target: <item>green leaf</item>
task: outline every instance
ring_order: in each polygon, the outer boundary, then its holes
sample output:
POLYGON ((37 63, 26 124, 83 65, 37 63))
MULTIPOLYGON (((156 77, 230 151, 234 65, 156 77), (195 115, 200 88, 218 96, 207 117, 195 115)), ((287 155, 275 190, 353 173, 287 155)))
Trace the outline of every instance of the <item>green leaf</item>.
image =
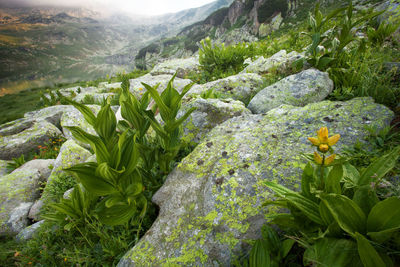
POLYGON ((343 195, 329 194, 321 196, 321 199, 329 210, 336 221, 343 230, 348 233, 354 236, 355 233, 358 232, 365 233, 366 229, 366 217, 364 213, 358 205, 353 201, 347 197, 343 195))
POLYGON ((381 258, 377 252, 367 239, 362 235, 357 232, 356 234, 355 232, 355 237, 357 241, 358 251, 361 260, 365 267, 369 267, 386 266, 384 262, 381 258))
POLYGON ((268 224, 264 224, 261 229, 262 235, 264 241, 263 243, 269 253, 274 255, 278 255, 280 251, 281 247, 281 242, 279 237, 275 230, 270 226, 268 224))
POLYGON ((194 108, 189 109, 184 115, 177 120, 176 120, 172 123, 167 123, 165 127, 165 131, 170 132, 174 131, 177 128, 189 117, 192 112, 196 110, 196 107, 192 107, 194 108))
POLYGON ((281 257, 284 258, 288 255, 294 244, 296 243, 295 240, 291 239, 286 239, 282 242, 281 249, 281 257))
POLYGON ((156 103, 160 111, 160 113, 161 115, 162 113, 164 121, 167 117, 169 119, 171 116, 171 111, 169 107, 165 104, 163 100, 159 94, 156 89, 159 86, 157 86, 154 88, 149 85, 142 83, 142 84, 148 91, 156 103))
POLYGON ((344 173, 343 174, 343 179, 345 183, 345 187, 348 188, 352 188, 359 184, 360 175, 358 171, 354 166, 349 163, 345 163, 344 165, 343 163, 343 169, 344 173))
POLYGON ((343 177, 343 169, 342 165, 335 165, 330 171, 328 175, 325 187, 325 191, 328 193, 342 194, 341 193, 341 187, 340 183, 343 177))
POLYGON ((111 108, 109 104, 106 104, 106 105, 102 107, 97 116, 96 122, 95 123, 94 128, 97 133, 103 140, 107 142, 108 141, 114 136, 116 128, 117 123, 115 115, 111 108))
POLYGON ((400 199, 396 197, 390 197, 378 203, 372 208, 367 220, 367 226, 368 234, 375 239, 378 239, 383 242, 390 238, 393 232, 400 228, 400 199))
POLYGON ((271 258, 269 252, 267 248, 266 241, 261 239, 257 240, 256 241, 250 252, 249 262, 249 266, 252 267, 257 267, 261 266, 270 267, 271 265, 271 258))
POLYGON ((324 238, 319 240, 312 246, 306 249, 303 257, 304 261, 304 266, 315 266, 338 267, 350 267, 361 266, 356 262, 360 260, 356 252, 356 245, 353 241, 345 239, 328 238, 324 238))
POLYGON ((80 128, 78 127, 72 126, 70 127, 66 127, 67 129, 71 131, 72 135, 79 141, 86 143, 89 143, 93 149, 96 155, 97 161, 100 163, 105 162, 109 162, 110 156, 108 150, 105 145, 99 137, 87 133, 80 128))
POLYGON ((320 215, 324 224, 324 225, 328 226, 330 225, 335 221, 330 211, 326 205, 322 200, 319 204, 319 209, 320 215))
POLYGON ((103 179, 108 181, 111 184, 116 184, 120 175, 125 172, 125 168, 122 168, 122 170, 118 171, 112 168, 105 162, 103 162, 97 166, 95 173, 96 176, 103 178, 103 179))
POLYGON ((136 203, 131 203, 129 206, 127 203, 121 204, 116 204, 109 208, 108 209, 106 205, 107 199, 104 199, 103 201, 99 203, 96 209, 100 222, 101 222, 110 226, 121 225, 125 224, 126 223, 134 216, 137 211, 137 208, 136 203))
POLYGON ((97 167, 96 163, 89 162, 89 163, 78 164, 72 167, 64 170, 71 173, 75 175, 85 188, 87 190, 91 193, 96 196, 102 196, 114 193, 116 190, 113 185, 106 180, 100 177, 95 176, 95 174, 97 167))
POLYGON ((363 210, 364 214, 369 214, 373 206, 374 207, 379 201, 379 200, 375 192, 369 185, 365 185, 358 188, 355 192, 353 197, 353 201, 363 210))
POLYGON ((394 167, 396 163, 399 156, 400 150, 400 146, 398 146, 391 152, 379 158, 369 165, 369 166, 362 174, 359 180, 358 186, 359 185, 368 185, 372 182, 375 182, 379 180, 394 167))
POLYGON ((266 181, 265 184, 276 193, 279 197, 283 198, 292 204, 297 208, 303 212, 308 218, 317 223, 323 226, 323 222, 320 216, 319 211, 319 205, 314 202, 296 192, 290 190, 281 185, 271 182, 266 181))
POLYGON ((311 199, 315 199, 315 197, 312 193, 311 195, 311 186, 314 182, 314 177, 313 172, 314 174, 314 169, 311 164, 310 161, 305 167, 302 174, 301 189, 302 189, 301 194, 305 196, 306 198, 311 199))

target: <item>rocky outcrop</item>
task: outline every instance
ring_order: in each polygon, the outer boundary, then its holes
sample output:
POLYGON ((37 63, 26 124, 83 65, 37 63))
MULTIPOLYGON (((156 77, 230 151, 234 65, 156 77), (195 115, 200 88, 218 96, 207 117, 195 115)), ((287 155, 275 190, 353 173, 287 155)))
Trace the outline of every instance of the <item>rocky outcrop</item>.
POLYGON ((246 104, 250 101, 251 98, 263 88, 264 83, 262 77, 256 74, 252 73, 246 73, 242 74, 239 74, 222 79, 207 83, 203 85, 195 86, 188 92, 188 96, 192 95, 196 95, 200 94, 209 90, 213 90, 215 94, 217 94, 219 99, 226 99, 230 98, 236 100, 238 100, 246 104))
POLYGON ((43 182, 48 178, 49 168, 54 162, 54 160, 34 160, 25 164, 11 173, 0 178, 0 235, 11 234, 16 234, 28 225, 28 213, 35 200, 39 198, 40 194, 40 188, 43 182))
POLYGON ((20 157, 23 153, 26 157, 30 153, 38 151, 38 145, 42 145, 49 141, 52 138, 62 135, 61 131, 54 125, 44 120, 21 119, 1 125, 0 128, 0 159, 10 160, 11 159, 20 157))
POLYGON ((284 73, 289 71, 292 69, 292 65, 295 61, 300 59, 305 56, 294 51, 287 53, 286 50, 281 50, 269 58, 265 58, 261 56, 254 61, 249 64, 241 73, 254 73, 263 74, 271 72, 272 70, 276 70, 284 73))
POLYGON ((150 73, 153 76, 166 74, 170 75, 174 75, 176 73, 178 78, 185 78, 190 72, 197 73, 199 72, 199 61, 197 57, 189 57, 191 58, 181 59, 173 59, 165 61, 155 66, 153 69, 150 73))
MULTIPOLYGON (((151 86, 155 86, 158 84, 160 84, 158 88, 159 93, 160 93, 167 87, 168 83, 171 79, 174 76, 168 74, 158 75, 154 76, 150 74, 145 75, 135 79, 131 79, 130 82, 130 92, 141 98, 141 94, 145 91, 144 85, 143 87, 142 83, 145 83, 151 86)), ((173 84, 174 88, 181 92, 181 91, 184 87, 192 82, 191 80, 187 79, 175 78, 173 84)))
POLYGON ((151 228, 136 245, 121 260, 118 267, 135 266, 159 266, 168 265, 191 266, 231 266, 234 260, 250 249, 245 240, 261 238, 260 228, 265 221, 264 214, 267 210, 261 205, 265 199, 270 199, 272 195, 264 185, 263 181, 273 181, 298 190, 301 178, 301 169, 306 163, 300 153, 310 153, 312 149, 306 137, 313 136, 321 126, 327 126, 332 134, 340 133, 341 139, 335 147, 339 154, 345 147, 353 145, 356 141, 365 142, 364 138, 368 135, 365 125, 375 126, 379 129, 388 125, 393 117, 393 112, 381 105, 375 104, 371 98, 357 98, 346 102, 333 102, 327 101, 310 104, 304 107, 296 107, 284 105, 263 115, 246 115, 233 118, 214 128, 189 156, 184 159, 168 177, 161 189, 154 195, 153 200, 160 208, 159 216, 151 228))
MULTIPOLYGON (((63 113, 60 124, 62 128, 64 135, 67 139, 73 139, 71 132, 65 127, 70 126, 76 126, 91 134, 96 134, 94 129, 93 128, 84 118, 80 111, 75 108, 71 110, 63 113)), ((99 112, 101 107, 97 105, 87 105, 92 111, 96 116, 98 112, 99 112)))
POLYGON ((198 143, 202 140, 204 136, 216 126, 233 117, 251 113, 244 105, 242 102, 229 99, 222 100, 216 99, 210 99, 196 98, 185 104, 179 112, 177 117, 181 117, 188 110, 194 106, 196 109, 183 124, 183 134, 182 138, 185 142, 189 143, 193 142, 198 143))
POLYGON ((295 106, 304 106, 308 104, 320 101, 326 98, 332 91, 334 86, 333 82, 329 77, 328 73, 322 72, 316 69, 308 69, 297 74, 289 76, 272 85, 267 87, 256 94, 247 107, 254 113, 265 113, 272 109, 277 107, 282 104, 287 104, 295 106))

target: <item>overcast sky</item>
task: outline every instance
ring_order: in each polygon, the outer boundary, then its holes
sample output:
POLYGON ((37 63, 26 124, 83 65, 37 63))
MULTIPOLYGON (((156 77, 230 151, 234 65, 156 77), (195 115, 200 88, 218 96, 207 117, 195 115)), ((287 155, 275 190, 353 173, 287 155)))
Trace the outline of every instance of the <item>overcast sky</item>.
POLYGON ((84 6, 93 9, 105 9, 116 11, 122 11, 130 13, 146 15, 155 15, 174 12, 182 10, 201 6, 216 0, 0 0, 0 3, 25 4, 38 5, 71 6, 84 6))

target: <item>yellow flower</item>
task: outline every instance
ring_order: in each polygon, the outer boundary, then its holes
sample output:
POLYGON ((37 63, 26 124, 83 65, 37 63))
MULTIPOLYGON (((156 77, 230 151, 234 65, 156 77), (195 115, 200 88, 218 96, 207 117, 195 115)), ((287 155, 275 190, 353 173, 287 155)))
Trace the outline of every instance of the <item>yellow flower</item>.
POLYGON ((321 127, 317 132, 317 138, 313 137, 309 137, 308 140, 314 145, 318 147, 321 152, 326 153, 329 149, 329 148, 337 143, 340 138, 340 134, 337 134, 331 137, 328 137, 328 131, 327 127, 321 127))
POLYGON ((314 154, 314 159, 317 164, 322 165, 323 161, 323 160, 319 154, 315 151, 314 154))
POLYGON ((330 156, 326 158, 324 163, 325 165, 329 165, 334 161, 336 154, 334 154, 330 155, 330 156))

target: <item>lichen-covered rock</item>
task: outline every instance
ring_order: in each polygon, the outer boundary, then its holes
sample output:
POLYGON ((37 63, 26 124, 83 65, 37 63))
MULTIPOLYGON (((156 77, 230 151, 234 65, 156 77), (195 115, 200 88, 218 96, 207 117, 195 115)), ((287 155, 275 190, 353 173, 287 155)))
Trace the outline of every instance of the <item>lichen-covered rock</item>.
MULTIPOLYGON (((145 88, 142 84, 142 82, 147 84, 151 86, 156 86, 154 85, 160 84, 158 88, 157 89, 159 93, 166 89, 168 83, 173 76, 171 75, 166 75, 168 74, 154 76, 150 74, 145 75, 135 79, 131 79, 130 82, 130 92, 131 92, 135 95, 140 98, 143 93, 145 92, 145 88)), ((184 87, 192 82, 191 80, 187 79, 175 78, 173 84, 174 88, 178 90, 180 92, 184 87)))
POLYGON ((81 93, 74 97, 73 100, 79 103, 88 104, 101 104, 101 103, 109 98, 111 99, 117 94, 113 93, 81 93))
POLYGON ((121 88, 121 84, 123 83, 119 82, 115 83, 101 82, 103 83, 99 83, 98 87, 101 88, 107 89, 108 90, 121 88))
POLYGON ((247 107, 255 114, 265 113, 272 109, 277 107, 282 104, 287 104, 295 106, 304 106, 307 104, 320 101, 326 98, 333 90, 333 81, 330 79, 328 74, 315 69, 309 69, 287 77, 274 84, 267 87, 256 94, 247 107))
POLYGON ((42 178, 42 179, 47 180, 51 173, 54 165, 56 161, 54 160, 56 159, 37 159, 27 162, 17 169, 23 169, 29 171, 33 171, 37 170, 40 174, 42 178))
POLYGON ((42 145, 49 141, 53 137, 62 135, 61 131, 54 125, 44 120, 19 119, 15 121, 1 125, 0 128, 0 159, 4 159, 8 160, 20 157, 23 153, 25 156, 34 151, 38 151, 37 145, 42 145))
POLYGON ((9 228, 10 233, 18 233, 28 226, 29 222, 28 218, 27 216, 30 209, 33 204, 32 202, 23 202, 25 203, 20 203, 18 207, 14 208, 11 212, 8 220, 6 224, 9 228))
POLYGON ((9 173, 10 173, 10 171, 7 166, 8 166, 9 163, 12 163, 12 161, 2 160, 0 160, 0 177, 5 175, 9 173))
POLYGON ((368 125, 375 126, 379 129, 388 125, 394 113, 383 105, 375 104, 371 98, 358 98, 347 102, 333 102, 327 101, 311 104, 304 107, 296 107, 284 105, 263 115, 246 115, 233 118, 214 128, 194 151, 185 158, 168 177, 161 189, 154 195, 153 200, 160 208, 159 215, 151 228, 136 245, 120 260, 119 267, 138 266, 231 266, 234 260, 248 250, 247 239, 256 239, 261 237, 260 228, 265 221, 264 213, 269 211, 261 204, 272 195, 264 185, 264 181, 274 181, 297 190, 301 179, 301 169, 306 163, 300 153, 309 153, 313 151, 307 137, 316 135, 316 131, 322 126, 327 126, 331 134, 339 133, 342 137, 336 146, 336 152, 340 153, 344 147, 353 145, 357 140, 366 143, 364 139, 368 134, 364 126, 368 125))
POLYGON ((223 99, 231 98, 235 100, 238 100, 246 104, 250 101, 251 98, 263 88, 264 84, 262 77, 257 74, 251 73, 243 73, 241 74, 234 75, 226 78, 214 81, 201 85, 194 86, 188 93, 187 96, 198 95, 205 91, 212 90, 218 95, 218 98, 223 99))
POLYGON ((281 13, 279 13, 273 17, 269 23, 262 23, 259 28, 259 36, 261 37, 265 37, 269 35, 273 32, 279 29, 282 23, 283 19, 281 15, 281 13))
POLYGON ((52 124, 56 126, 60 125, 61 116, 62 116, 64 112, 68 112, 73 110, 75 108, 71 105, 57 105, 48 107, 39 110, 28 112, 24 114, 24 117, 29 120, 29 119, 40 120, 45 120, 52 124))
POLYGON ((182 78, 183 78, 191 72, 198 72, 199 70, 199 62, 198 58, 194 57, 189 57, 191 58, 181 59, 183 58, 175 59, 171 59, 163 62, 156 65, 150 73, 153 76, 165 74, 173 75, 177 72, 177 77, 182 78))
POLYGON ((50 175, 48 179, 47 184, 42 195, 41 200, 45 202, 50 196, 49 189, 48 191, 48 186, 54 183, 57 183, 57 180, 60 174, 62 174, 64 169, 71 167, 76 164, 85 162, 91 155, 89 151, 77 144, 73 139, 68 140, 61 146, 59 155, 57 157, 54 163, 54 166, 50 175))
MULTIPOLYGON (((61 125, 64 135, 67 139, 73 139, 73 137, 71 133, 66 127, 67 126, 76 126, 91 134, 96 134, 95 130, 93 128, 84 118, 80 111, 75 108, 73 108, 73 109, 67 112, 63 113, 62 117, 61 118, 61 125)), ((99 112, 101 107, 97 105, 86 105, 92 110, 95 115, 99 112)))
MULTIPOLYGON (((13 210, 18 207, 21 203, 32 202, 39 198, 41 184, 45 181, 38 169, 27 168, 26 170, 23 166, 0 178, 0 235, 16 233, 12 227, 12 223, 8 223, 13 210)), ((28 214, 29 210, 28 208, 26 215, 28 214)))
POLYGON ((40 200, 35 201, 31 208, 30 209, 28 214, 28 218, 34 221, 39 221, 40 219, 40 212, 43 207, 44 203, 43 200, 39 199, 40 200))
POLYGON ((182 116, 191 108, 195 107, 196 109, 183 124, 183 140, 188 143, 194 142, 199 143, 202 139, 211 129, 229 119, 233 117, 252 113, 244 105, 242 102, 229 99, 210 99, 197 98, 193 99, 182 107, 177 116, 178 118, 182 116))
POLYGON ((45 221, 43 220, 38 222, 37 222, 25 228, 21 231, 19 233, 16 237, 17 240, 20 241, 25 241, 31 239, 36 232, 37 232, 40 227, 45 221))
POLYGON ((292 64, 297 60, 305 56, 294 51, 287 53, 286 50, 281 50, 269 58, 265 58, 261 56, 257 59, 249 64, 241 73, 256 73, 261 74, 268 73, 274 69, 276 69, 281 72, 286 72, 292 68, 292 64))

